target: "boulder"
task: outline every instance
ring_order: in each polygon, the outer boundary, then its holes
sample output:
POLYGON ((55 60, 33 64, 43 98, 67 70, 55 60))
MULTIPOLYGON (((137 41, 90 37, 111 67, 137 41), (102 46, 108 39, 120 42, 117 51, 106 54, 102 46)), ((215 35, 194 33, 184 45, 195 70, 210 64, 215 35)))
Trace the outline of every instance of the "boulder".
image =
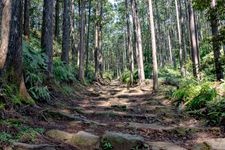
POLYGON ((118 132, 119 133, 115 132, 106 132, 103 136, 103 140, 107 140, 107 142, 108 142, 112 145, 113 149, 114 150, 129 150, 136 147, 137 146, 142 146, 144 142, 144 139, 142 137, 128 134, 125 134, 118 132))
POLYGON ((186 149, 172 143, 164 142, 148 142, 148 144, 151 150, 186 150, 186 149))
POLYGON ((69 142, 71 145, 75 145, 75 146, 79 147, 80 150, 92 150, 99 149, 100 147, 100 140, 99 136, 94 135, 90 133, 82 131, 81 131, 76 134, 74 134, 69 142))

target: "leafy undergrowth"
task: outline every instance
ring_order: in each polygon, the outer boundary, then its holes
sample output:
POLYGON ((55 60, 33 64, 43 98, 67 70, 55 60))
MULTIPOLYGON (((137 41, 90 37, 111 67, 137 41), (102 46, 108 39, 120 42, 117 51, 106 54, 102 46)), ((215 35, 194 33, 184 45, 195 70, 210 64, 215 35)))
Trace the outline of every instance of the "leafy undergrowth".
POLYGON ((174 91, 172 95, 173 102, 177 105, 180 110, 184 110, 188 112, 188 113, 197 117, 200 117, 206 120, 209 125, 218 125, 223 124, 225 114, 224 111, 225 106, 224 108, 225 99, 224 95, 225 91, 225 83, 219 83, 206 81, 186 80, 187 81, 183 81, 180 85, 180 88, 174 91))
MULTIPOLYGON (((205 119, 208 125, 220 125, 224 124, 225 116, 224 109, 225 109, 224 105, 225 101, 225 84, 222 80, 222 82, 215 82, 210 78, 204 78, 204 80, 199 81, 195 79, 187 72, 187 76, 183 78, 180 74, 179 70, 176 70, 170 67, 164 67, 166 68, 160 70, 159 77, 161 77, 164 83, 170 85, 178 87, 176 88, 171 88, 171 89, 167 94, 168 97, 172 99, 173 102, 177 107, 180 112, 185 111, 192 115, 198 117, 196 118, 200 118, 205 119)), ((203 73, 203 77, 206 71, 206 69, 203 73)))
POLYGON ((30 143, 35 142, 38 136, 39 136, 44 133, 45 129, 41 128, 33 128, 16 119, 9 119, 5 120, 0 120, 0 145, 8 145, 14 142, 19 142, 17 141, 30 143))

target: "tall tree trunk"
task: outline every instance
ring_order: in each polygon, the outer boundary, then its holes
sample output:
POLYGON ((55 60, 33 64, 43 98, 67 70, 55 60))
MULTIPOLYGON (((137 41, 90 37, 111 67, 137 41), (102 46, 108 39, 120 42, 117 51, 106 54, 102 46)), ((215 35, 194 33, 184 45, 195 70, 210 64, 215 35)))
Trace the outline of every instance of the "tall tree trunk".
POLYGON ((22 4, 22 0, 8 0, 3 2, 2 34, 3 39, 2 40, 0 52, 1 56, 1 61, 0 70, 3 71, 2 73, 3 81, 8 85, 12 85, 10 84, 16 85, 16 86, 21 97, 22 98, 26 100, 31 99, 31 98, 28 93, 24 82, 23 74, 22 53, 22 4))
POLYGON ((84 61, 85 57, 84 59, 85 55, 84 56, 85 52, 85 7, 86 3, 85 5, 86 2, 85 1, 81 1, 81 11, 80 9, 81 15, 81 26, 80 31, 81 29, 80 36, 80 47, 79 52, 80 50, 79 61, 80 59, 79 66, 79 79, 82 83, 83 82, 85 81, 84 74, 84 61))
POLYGON ((71 28, 70 23, 70 0, 64 0, 64 4, 63 19, 63 31, 62 48, 62 52, 61 59, 65 64, 69 64, 69 58, 70 42, 70 26, 71 28))
POLYGON ((91 19, 90 21, 91 17, 91 0, 89 0, 89 2, 88 6, 89 4, 88 8, 89 6, 88 11, 88 19, 87 26, 88 24, 87 31, 87 35, 86 50, 86 78, 88 74, 89 62, 89 44, 90 30, 90 25, 91 19))
MULTIPOLYGON (((0 33, 3 33, 2 32, 2 18, 3 4, 3 0, 0 0, 0 33)), ((1 41, 1 34, 0 35, 0 43, 1 41)))
POLYGON ((173 59, 172 46, 171 37, 170 28, 168 31, 168 39, 169 53, 169 61, 172 66, 173 63, 173 59))
POLYGON ((199 70, 199 66, 198 51, 196 32, 195 19, 194 15, 194 11, 193 9, 191 0, 190 0, 189 5, 189 22, 190 36, 192 56, 193 71, 193 75, 198 79, 200 79, 199 70))
POLYGON ((158 88, 158 70, 157 57, 156 42, 155 34, 154 19, 153 13, 152 0, 148 0, 149 8, 149 24, 151 27, 151 31, 152 47, 152 55, 153 71, 153 90, 157 90, 158 88))
POLYGON ((181 14, 178 4, 178 0, 175 0, 176 9, 177 23, 178 38, 179 44, 179 55, 180 71, 182 76, 186 75, 185 74, 183 59, 183 52, 182 43, 183 45, 182 40, 182 34, 181 27, 180 12, 181 14))
MULTIPOLYGON (((98 82, 98 78, 101 77, 101 78, 103 77, 102 73, 103 69, 103 64, 102 47, 102 24, 101 19, 97 19, 95 25, 95 78, 98 82)), ((101 2, 97 2, 96 7, 96 17, 101 18, 102 18, 103 13, 102 10, 103 12, 102 0, 101 2)))
POLYGON ((29 39, 30 31, 30 15, 29 17, 30 12, 29 14, 30 8, 30 0, 25 0, 24 3, 24 21, 23 28, 24 34, 27 39, 29 39))
POLYGON ((74 4, 75 6, 74 2, 76 1, 72 0, 71 3, 71 16, 70 20, 71 24, 70 23, 71 27, 71 31, 70 29, 71 33, 70 35, 71 37, 71 45, 72 53, 71 51, 72 59, 72 64, 75 64, 76 56, 76 47, 75 42, 76 44, 76 39, 75 24, 75 17, 74 19, 75 15, 75 8, 74 4))
POLYGON ((98 37, 99 41, 99 51, 98 55, 99 53, 98 57, 99 65, 98 63, 99 67, 98 65, 99 69, 100 77, 103 78, 103 52, 102 48, 103 38, 102 39, 103 35, 102 36, 103 32, 102 33, 103 26, 102 22, 103 16, 103 1, 101 1, 100 4, 100 15, 99 30, 99 35, 98 33, 99 39, 98 37))
MULTIPOLYGON (((95 22, 95 48, 94 55, 95 69, 95 77, 96 81, 98 78, 98 74, 99 70, 98 65, 99 64, 98 61, 99 45, 99 35, 98 37, 99 31, 99 22, 97 19, 95 22)), ((99 3, 97 2, 96 4, 95 17, 98 17, 100 12, 99 11, 99 3)))
POLYGON ((57 41, 59 38, 60 29, 59 25, 60 11, 60 0, 56 0, 55 11, 55 31, 54 32, 55 36, 54 36, 57 41))
POLYGON ((133 20, 136 27, 135 30, 136 39, 137 49, 136 53, 137 57, 136 55, 137 59, 138 69, 139 82, 143 82, 145 79, 144 69, 143 56, 142 44, 141 29, 140 21, 138 15, 138 11, 137 4, 136 0, 131 0, 132 12, 132 13, 134 20, 133 20))
POLYGON ((52 64, 53 58, 53 16, 54 0, 44 0, 43 15, 42 32, 41 44, 42 48, 45 52, 47 56, 47 75, 50 78, 52 75, 53 63, 52 64))
POLYGON ((133 85, 134 79, 133 80, 134 66, 134 62, 133 51, 131 45, 131 39, 132 41, 131 37, 130 24, 129 18, 130 18, 129 12, 130 8, 129 10, 129 4, 128 0, 125 0, 126 10, 126 15, 127 31, 127 46, 129 57, 129 61, 130 67, 129 65, 130 73, 130 84, 133 85))
POLYGON ((213 38, 212 39, 213 48, 214 56, 215 65, 216 75, 216 79, 219 81, 224 78, 223 71, 223 69, 221 59, 220 47, 220 43, 218 39, 218 35, 219 33, 218 29, 219 23, 217 14, 218 14, 216 7, 217 5, 217 1, 215 0, 211 0, 211 5, 210 18, 212 34, 213 38))

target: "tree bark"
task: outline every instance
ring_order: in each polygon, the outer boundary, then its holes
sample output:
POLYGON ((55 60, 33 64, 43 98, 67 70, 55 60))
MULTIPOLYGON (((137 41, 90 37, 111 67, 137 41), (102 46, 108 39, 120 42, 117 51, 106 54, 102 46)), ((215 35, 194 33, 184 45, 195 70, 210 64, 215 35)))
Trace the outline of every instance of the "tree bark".
POLYGON ((138 11, 137 4, 136 0, 131 0, 132 11, 133 19, 134 19, 133 21, 135 25, 136 45, 137 43, 136 48, 137 48, 136 53, 138 68, 138 72, 139 82, 143 82, 145 79, 144 69, 143 56, 142 44, 141 29, 140 21, 138 15, 138 11))
POLYGON ((129 65, 130 73, 130 84, 133 85, 134 81, 133 77, 134 69, 134 61, 133 52, 131 44, 132 39, 131 38, 130 23, 129 19, 130 17, 129 12, 130 8, 129 10, 129 4, 128 0, 125 0, 126 10, 126 16, 127 32, 127 46, 129 57, 129 61, 130 67, 129 65))
MULTIPOLYGON (((99 22, 97 19, 95 22, 95 48, 94 55, 95 69, 95 78, 97 81, 99 69, 98 66, 99 62, 98 61, 99 45, 99 35, 98 37, 99 31, 99 22)), ((97 1, 96 8, 95 17, 97 18, 99 15, 99 4, 97 1)))
POLYGON ((177 25, 178 36, 179 46, 179 55, 180 71, 182 76, 185 76, 185 72, 183 58, 183 50, 182 46, 183 48, 182 43, 183 45, 182 41, 182 37, 181 24, 180 16, 180 12, 178 4, 178 0, 175 0, 176 9, 177 25))
POLYGON ((84 56, 85 52, 85 7, 86 3, 85 5, 86 2, 85 1, 81 1, 81 21, 80 19, 81 23, 80 39, 80 47, 79 52, 80 50, 79 61, 80 59, 79 64, 79 79, 82 83, 83 82, 85 81, 84 74, 84 61, 85 57, 84 59, 85 55, 84 56))
POLYGON ((172 46, 171 37, 170 28, 168 31, 168 39, 169 53, 169 61, 172 66, 173 63, 173 59, 172 46))
POLYGON ((42 32, 41 44, 42 48, 45 52, 47 56, 47 75, 49 79, 52 75, 53 63, 52 64, 53 58, 53 16, 54 0, 44 0, 43 15, 42 32))
POLYGON ((214 56, 215 65, 216 75, 216 79, 219 81, 224 78, 223 71, 223 69, 221 59, 220 47, 220 43, 218 39, 218 35, 219 33, 218 29, 219 25, 219 22, 217 14, 217 10, 216 5, 217 7, 217 1, 215 0, 211 0, 211 4, 210 17, 211 27, 212 33, 212 37, 213 35, 212 41, 214 56))
POLYGON ((88 12, 88 18, 87 27, 88 25, 87 30, 87 35, 86 50, 86 77, 88 73, 89 63, 89 44, 90 30, 90 26, 91 12, 91 0, 89 0, 89 4, 87 5, 89 5, 88 12))
POLYGON ((25 100, 32 99, 29 95, 25 86, 23 75, 22 51, 22 0, 8 0, 3 2, 2 34, 3 38, 1 45, 0 53, 1 55, 1 61, 2 59, 0 69, 2 73, 3 81, 4 82, 8 85, 15 85, 17 88, 19 93, 18 94, 25 100))
POLYGON ((71 51, 72 59, 72 64, 77 64, 75 63, 76 57, 76 44, 75 46, 76 42, 76 38, 75 25, 75 17, 74 19, 75 15, 75 8, 74 4, 75 6, 74 2, 76 1, 72 0, 71 1, 71 14, 70 18, 71 16, 70 20, 71 24, 70 23, 71 27, 71 30, 70 28, 71 34, 70 33, 71 39, 71 45, 72 53, 71 51))
MULTIPOLYGON (((3 0, 0 0, 0 33, 3 33, 2 32, 2 18, 3 4, 3 0)), ((1 41, 1 34, 0 35, 0 43, 1 41)))
POLYGON ((60 11, 60 0, 56 0, 55 11, 55 31, 54 32, 55 36, 55 40, 58 40, 59 38, 60 29, 59 25, 60 11))
POLYGON ((195 78, 200 79, 199 68, 198 50, 199 51, 198 49, 197 42, 195 21, 194 12, 192 5, 192 4, 191 0, 190 0, 189 5, 189 21, 190 37, 191 45, 192 59, 193 69, 193 73, 194 77, 197 77, 195 78))
POLYGON ((24 18, 23 31, 26 38, 29 39, 30 31, 30 18, 29 14, 31 13, 29 13, 30 7, 30 0, 25 0, 24 3, 24 18))
POLYGON ((70 23, 70 0, 64 0, 64 4, 63 19, 63 31, 62 48, 62 52, 61 59, 64 63, 68 65, 69 63, 69 58, 70 42, 70 26, 71 28, 70 23))
POLYGON ((149 25, 151 26, 151 30, 150 33, 151 31, 152 47, 152 56, 153 72, 153 90, 157 90, 158 88, 158 69, 157 58, 156 41, 155 34, 154 19, 153 13, 152 0, 148 0, 149 8, 149 25))

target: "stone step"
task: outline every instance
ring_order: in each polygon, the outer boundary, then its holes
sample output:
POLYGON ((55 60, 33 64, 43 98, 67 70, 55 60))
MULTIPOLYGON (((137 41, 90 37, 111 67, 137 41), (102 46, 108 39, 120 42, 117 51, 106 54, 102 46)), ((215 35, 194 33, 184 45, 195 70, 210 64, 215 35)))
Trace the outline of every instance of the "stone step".
POLYGON ((166 142, 147 142, 147 144, 148 144, 150 149, 153 150, 186 150, 186 149, 172 143, 166 142))
POLYGON ((106 117, 115 117, 130 118, 140 119, 144 119, 148 120, 157 118, 157 115, 153 114, 132 114, 125 112, 115 111, 111 110, 113 111, 100 111, 90 110, 87 110, 80 112, 84 115, 93 115, 97 116, 95 115, 106 117))

